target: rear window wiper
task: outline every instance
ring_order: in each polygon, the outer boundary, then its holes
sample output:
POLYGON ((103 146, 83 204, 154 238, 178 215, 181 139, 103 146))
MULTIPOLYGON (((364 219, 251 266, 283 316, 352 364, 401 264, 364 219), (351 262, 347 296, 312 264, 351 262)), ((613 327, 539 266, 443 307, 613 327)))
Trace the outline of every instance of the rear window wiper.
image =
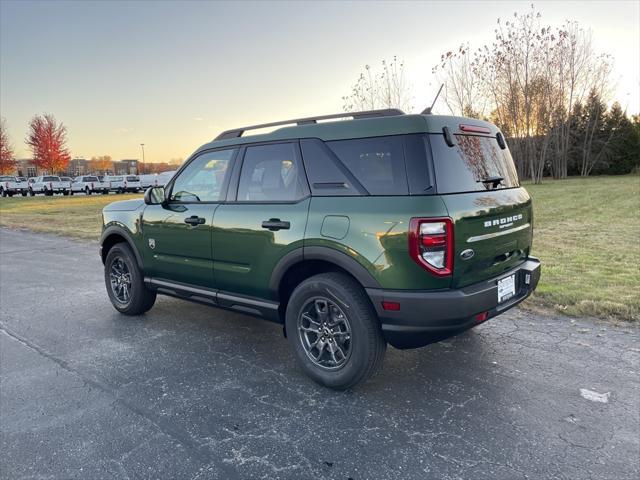
POLYGON ((493 189, 494 189, 504 181, 504 177, 498 176, 492 176, 481 180, 478 180, 477 183, 482 183, 486 185, 490 183, 493 189))

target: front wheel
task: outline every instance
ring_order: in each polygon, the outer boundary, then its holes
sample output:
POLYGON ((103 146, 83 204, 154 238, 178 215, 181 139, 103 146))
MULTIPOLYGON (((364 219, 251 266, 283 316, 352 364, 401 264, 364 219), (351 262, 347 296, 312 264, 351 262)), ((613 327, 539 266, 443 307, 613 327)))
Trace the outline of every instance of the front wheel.
POLYGON ((288 340, 301 367, 315 381, 330 388, 341 390, 350 388, 372 376, 381 369, 386 347, 375 311, 362 287, 353 278, 341 273, 327 273, 314 276, 301 283, 294 291, 287 306, 286 315, 286 328, 288 340))
POLYGON ((107 291, 112 304, 120 313, 131 316, 143 314, 153 307, 156 299, 156 292, 147 288, 144 283, 142 274, 138 266, 134 255, 130 247, 125 243, 118 243, 109 250, 105 263, 104 276, 107 291))

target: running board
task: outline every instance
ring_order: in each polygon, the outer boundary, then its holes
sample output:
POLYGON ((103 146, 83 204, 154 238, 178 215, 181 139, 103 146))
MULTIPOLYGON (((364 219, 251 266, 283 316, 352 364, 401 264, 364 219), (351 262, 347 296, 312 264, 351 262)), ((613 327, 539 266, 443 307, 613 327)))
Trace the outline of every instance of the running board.
POLYGON ((227 292, 188 285, 157 278, 145 277, 144 281, 149 287, 154 289, 158 293, 194 302, 227 309, 250 315, 260 317, 278 323, 283 323, 279 311, 279 303, 277 302, 251 297, 234 295, 227 292))

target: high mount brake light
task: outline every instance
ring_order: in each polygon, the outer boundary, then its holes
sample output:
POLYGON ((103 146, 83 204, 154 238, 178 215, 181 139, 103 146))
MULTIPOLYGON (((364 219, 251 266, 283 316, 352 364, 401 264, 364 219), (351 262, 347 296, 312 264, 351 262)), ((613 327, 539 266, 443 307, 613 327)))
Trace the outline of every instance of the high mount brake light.
POLYGON ((460 124, 459 127, 461 131, 471 133, 479 133, 490 134, 491 132, 490 128, 480 126, 464 124, 460 124))
POLYGON ((421 266, 431 273, 438 276, 448 276, 452 274, 453 270, 453 255, 454 239, 453 222, 449 217, 443 218, 413 218, 410 223, 409 240, 409 252, 412 259, 421 266))

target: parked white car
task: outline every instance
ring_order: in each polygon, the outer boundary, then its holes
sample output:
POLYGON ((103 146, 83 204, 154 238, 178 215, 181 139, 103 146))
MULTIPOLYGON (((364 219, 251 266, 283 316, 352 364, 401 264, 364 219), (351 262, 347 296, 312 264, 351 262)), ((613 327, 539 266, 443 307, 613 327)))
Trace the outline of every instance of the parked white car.
POLYGON ((26 196, 28 191, 28 185, 26 179, 22 177, 6 176, 0 176, 0 194, 2 197, 11 196, 19 193, 23 196, 26 196))
POLYGON ((173 177, 177 171, 173 170, 175 171, 166 171, 158 174, 158 181, 157 186, 161 186, 164 187, 173 177))
POLYGON ((33 196, 37 194, 42 194, 50 196, 56 193, 60 193, 64 195, 68 195, 71 189, 71 182, 67 181, 63 181, 57 176, 41 176, 30 179, 29 190, 29 194, 33 196))
POLYGON ((165 186, 168 181, 172 178, 176 171, 167 171, 165 172, 157 173, 140 175, 140 179, 142 188, 146 190, 147 188, 152 187, 161 186, 165 186))
POLYGON ((110 182, 106 181, 100 181, 97 176, 79 176, 74 179, 71 185, 71 195, 78 193, 84 193, 89 196, 93 193, 97 193, 108 194, 110 189, 110 182))
POLYGON ((136 175, 121 175, 119 176, 113 176, 105 177, 104 180, 110 182, 110 191, 113 191, 117 193, 134 192, 138 192, 142 190, 142 186, 140 181, 140 177, 136 175))

